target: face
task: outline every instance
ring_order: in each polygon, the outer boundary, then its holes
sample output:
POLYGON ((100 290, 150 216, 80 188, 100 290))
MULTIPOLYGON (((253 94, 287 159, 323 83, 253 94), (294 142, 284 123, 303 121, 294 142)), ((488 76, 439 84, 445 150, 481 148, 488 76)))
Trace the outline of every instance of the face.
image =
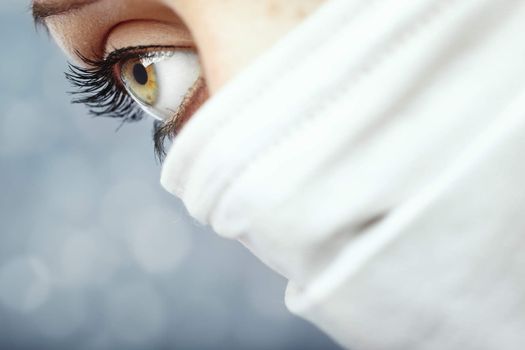
POLYGON ((34 0, 33 7, 35 18, 46 26, 57 42, 73 63, 68 76, 78 90, 76 101, 87 104, 93 114, 110 116, 128 121, 138 120, 145 116, 152 116, 156 121, 156 148, 161 154, 165 138, 175 136, 207 98, 212 95, 317 7, 324 0, 100 0, 34 0))

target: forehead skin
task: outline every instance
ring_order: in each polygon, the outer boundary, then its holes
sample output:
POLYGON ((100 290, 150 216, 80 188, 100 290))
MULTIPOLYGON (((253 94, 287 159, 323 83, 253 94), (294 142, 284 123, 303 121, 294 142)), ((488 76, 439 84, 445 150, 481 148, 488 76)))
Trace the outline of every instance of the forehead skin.
MULTIPOLYGON (((259 0, 255 1, 241 0, 94 0, 89 4, 45 19, 45 23, 58 44, 72 60, 79 63, 77 52, 89 58, 99 58, 115 47, 147 45, 195 45, 199 52, 208 84, 212 93, 218 89, 250 62, 301 21, 325 0, 259 0)), ((80 0, 37 0, 36 4, 74 4, 80 0)))

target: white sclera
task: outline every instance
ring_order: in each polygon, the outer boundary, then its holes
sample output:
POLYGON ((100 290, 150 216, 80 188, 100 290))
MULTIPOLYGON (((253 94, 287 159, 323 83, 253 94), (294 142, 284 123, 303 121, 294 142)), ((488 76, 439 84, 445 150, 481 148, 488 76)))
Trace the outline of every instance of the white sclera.
POLYGON ((158 95, 157 100, 154 106, 147 105, 131 93, 131 95, 134 99, 145 111, 156 119, 163 121, 168 119, 176 113, 188 92, 196 82, 200 75, 200 66, 197 54, 190 51, 175 51, 162 53, 152 58, 144 58, 141 63, 146 67, 154 63, 156 72, 158 95))

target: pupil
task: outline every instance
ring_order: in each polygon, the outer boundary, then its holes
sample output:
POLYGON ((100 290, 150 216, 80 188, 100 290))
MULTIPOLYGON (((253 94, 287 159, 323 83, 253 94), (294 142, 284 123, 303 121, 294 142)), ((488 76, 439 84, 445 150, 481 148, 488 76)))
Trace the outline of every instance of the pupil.
POLYGON ((134 78, 138 84, 143 85, 145 85, 148 81, 148 74, 145 67, 141 64, 138 63, 134 65, 133 70, 133 74, 134 78))

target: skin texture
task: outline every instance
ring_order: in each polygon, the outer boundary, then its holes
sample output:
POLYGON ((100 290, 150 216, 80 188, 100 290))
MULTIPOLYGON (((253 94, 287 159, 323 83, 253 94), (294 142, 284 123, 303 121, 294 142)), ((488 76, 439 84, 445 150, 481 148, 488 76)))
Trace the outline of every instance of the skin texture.
MULTIPOLYGON (((69 11, 46 18, 45 23, 55 40, 71 59, 78 62, 76 51, 89 58, 100 58, 117 48, 131 46, 156 44, 160 45, 193 46, 199 53, 204 72, 205 81, 211 94, 218 90, 252 61, 317 8, 325 0, 99 0, 90 2, 84 6, 73 6, 69 11)), ((72 4, 76 1, 60 0, 37 0, 37 4, 72 4)))
POLYGON ((244 67, 272 45, 281 37, 300 22, 320 4, 323 0, 172 0, 167 2, 171 3, 178 11, 190 29, 197 43, 207 75, 207 80, 213 93, 244 67))

